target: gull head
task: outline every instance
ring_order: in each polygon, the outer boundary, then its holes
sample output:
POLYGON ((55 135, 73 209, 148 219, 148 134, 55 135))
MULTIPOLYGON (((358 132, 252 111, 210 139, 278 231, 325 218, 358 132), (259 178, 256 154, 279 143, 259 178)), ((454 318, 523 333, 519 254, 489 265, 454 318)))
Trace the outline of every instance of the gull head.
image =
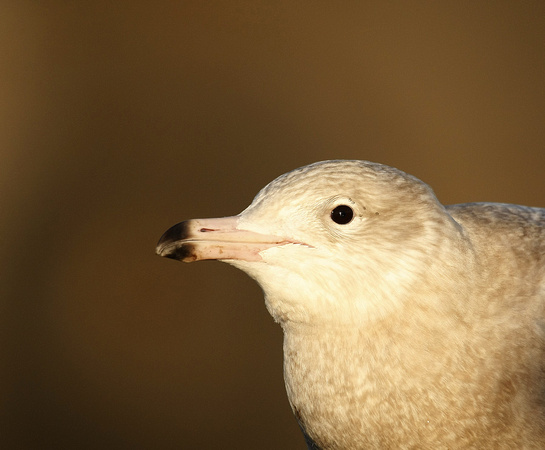
POLYGON ((384 316, 424 287, 421 279, 440 275, 436 269, 437 263, 430 256, 435 246, 442 245, 458 228, 437 199, 430 187, 416 178, 391 167, 365 161, 335 160, 315 163, 282 175, 262 189, 248 207, 236 216, 213 219, 195 219, 182 222, 167 230, 156 247, 159 255, 187 262, 210 259, 224 261, 244 271, 258 282, 264 291, 267 307, 274 318, 283 325, 326 323, 361 323, 374 317, 384 316))

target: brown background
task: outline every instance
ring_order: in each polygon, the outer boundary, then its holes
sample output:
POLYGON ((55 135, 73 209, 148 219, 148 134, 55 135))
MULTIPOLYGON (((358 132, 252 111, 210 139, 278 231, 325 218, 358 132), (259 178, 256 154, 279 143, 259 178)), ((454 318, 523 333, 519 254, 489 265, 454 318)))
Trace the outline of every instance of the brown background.
POLYGON ((282 387, 282 333, 266 312, 259 287, 242 273, 217 261, 187 265, 156 257, 153 248, 164 229, 185 218, 230 215, 241 211, 264 184, 290 169, 318 160, 337 158, 367 159, 396 166, 429 182, 444 203, 486 200, 545 206, 545 2, 451 2, 281 1, 167 2, 35 1, 16 0, 0 4, 0 124, 1 296, 0 311, 2 448, 67 448, 300 449, 305 447, 282 387))

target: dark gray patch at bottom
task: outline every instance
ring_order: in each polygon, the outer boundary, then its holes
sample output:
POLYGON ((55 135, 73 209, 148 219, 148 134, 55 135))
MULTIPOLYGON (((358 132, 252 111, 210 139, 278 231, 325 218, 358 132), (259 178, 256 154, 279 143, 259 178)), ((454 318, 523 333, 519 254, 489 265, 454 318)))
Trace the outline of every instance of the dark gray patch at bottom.
POLYGON ((320 448, 308 435, 302 427, 301 428, 301 429, 303 433, 307 447, 308 450, 320 450, 320 448))
POLYGON ((320 448, 310 437, 306 432, 304 427, 302 424, 302 420, 299 412, 297 408, 293 407, 293 404, 292 406, 292 410, 296 418, 300 428, 303 433, 307 447, 308 450, 320 450, 320 448))

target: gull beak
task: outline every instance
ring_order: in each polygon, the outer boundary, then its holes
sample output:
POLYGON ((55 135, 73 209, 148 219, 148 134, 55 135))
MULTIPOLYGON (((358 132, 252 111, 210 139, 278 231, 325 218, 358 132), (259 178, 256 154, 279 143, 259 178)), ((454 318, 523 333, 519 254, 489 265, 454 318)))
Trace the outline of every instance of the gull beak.
POLYGON ((225 260, 263 261, 260 252, 270 248, 291 243, 291 241, 280 237, 262 234, 246 230, 238 229, 239 216, 208 219, 195 219, 182 222, 175 225, 166 231, 160 239, 156 248, 156 253, 161 256, 187 262, 212 259, 225 260))

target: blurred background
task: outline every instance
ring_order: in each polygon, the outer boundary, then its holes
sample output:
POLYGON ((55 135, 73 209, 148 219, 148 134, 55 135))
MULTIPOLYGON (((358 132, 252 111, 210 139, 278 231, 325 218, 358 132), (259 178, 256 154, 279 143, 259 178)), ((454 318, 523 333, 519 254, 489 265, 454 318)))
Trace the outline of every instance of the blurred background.
POLYGON ((0 3, 0 291, 0 447, 9 448, 303 449, 305 445, 283 390, 281 330, 267 314, 259 287, 243 273, 218 261, 187 265, 155 256, 154 245, 167 228, 183 219, 232 215, 244 209, 261 187, 284 172, 315 161, 336 158, 366 159, 395 166, 430 183, 443 203, 494 200, 545 207, 545 3, 541 0, 520 2, 260 1, 45 1, 16 0, 0 3))

